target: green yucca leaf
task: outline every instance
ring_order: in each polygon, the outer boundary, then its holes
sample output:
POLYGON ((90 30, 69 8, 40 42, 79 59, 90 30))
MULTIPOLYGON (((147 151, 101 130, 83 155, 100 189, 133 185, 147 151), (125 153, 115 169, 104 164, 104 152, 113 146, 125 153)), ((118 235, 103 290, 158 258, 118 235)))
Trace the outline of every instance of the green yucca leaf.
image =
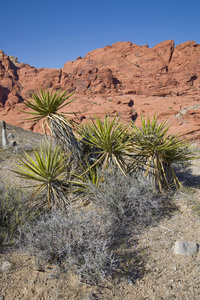
POLYGON ((93 151, 96 155, 96 163, 93 164, 102 163, 106 169, 107 165, 108 167, 108 163, 114 163, 124 172, 126 165, 125 160, 125 156, 129 156, 129 149, 130 137, 128 134, 129 126, 124 124, 119 123, 121 119, 116 115, 111 122, 109 119, 109 116, 105 116, 103 122, 101 122, 100 118, 95 117, 91 124, 88 124, 79 129, 78 132, 83 142, 92 147, 93 151))
POLYGON ((38 187, 31 197, 31 199, 35 198, 38 195, 46 188, 47 194, 48 205, 50 206, 55 203, 55 201, 57 198, 57 192, 58 188, 62 188, 62 181, 64 178, 66 166, 65 162, 69 155, 65 157, 60 148, 56 147, 53 151, 50 145, 40 148, 40 152, 34 151, 35 160, 30 155, 25 152, 24 156, 18 159, 18 166, 12 171, 16 173, 21 177, 30 180, 36 181, 37 183, 36 187, 38 187))
POLYGON ((62 113, 58 111, 76 99, 66 101, 73 93, 67 95, 66 92, 54 91, 49 91, 42 88, 40 89, 42 90, 32 93, 30 99, 24 102, 31 111, 25 111, 25 113, 31 114, 34 116, 28 119, 35 122, 43 120, 42 125, 44 131, 47 136, 49 132, 67 155, 69 152, 73 153, 73 157, 77 160, 82 159, 83 154, 78 142, 73 132, 73 128, 72 123, 74 123, 67 118, 67 114, 75 114, 75 112, 67 113, 62 113))
POLYGON ((31 94, 31 96, 30 100, 26 100, 25 102, 26 106, 32 109, 32 111, 23 111, 26 113, 34 115, 34 117, 28 119, 35 121, 38 121, 53 114, 54 114, 58 113, 58 109, 59 110, 70 103, 76 99, 73 99, 67 102, 65 102, 73 93, 66 95, 66 91, 62 93, 59 91, 54 92, 53 89, 51 92, 44 90, 46 89, 40 88, 42 89, 31 94))
POLYGON ((141 119, 142 123, 142 127, 138 128, 134 123, 132 126, 134 137, 132 143, 132 150, 131 150, 134 161, 131 166, 133 169, 137 169, 136 163, 140 165, 145 172, 145 177, 150 173, 154 175, 155 181, 161 191, 164 186, 170 187, 171 182, 177 187, 181 185, 176 175, 172 165, 174 163, 184 163, 193 159, 196 157, 191 146, 188 140, 182 140, 178 135, 173 135, 167 134, 170 126, 166 121, 159 123, 155 114, 151 122, 149 117, 147 117, 147 121, 142 115, 141 119))
POLYGON ((102 176, 99 177, 99 172, 97 166, 94 166, 92 167, 86 162, 87 169, 82 168, 84 172, 81 174, 75 173, 71 175, 73 175, 72 179, 73 180, 67 181, 71 186, 70 194, 71 193, 77 193, 83 196, 84 197, 88 197, 85 203, 88 204, 89 204, 90 200, 88 196, 90 196, 90 184, 92 184, 98 187, 99 183, 102 179, 102 176))

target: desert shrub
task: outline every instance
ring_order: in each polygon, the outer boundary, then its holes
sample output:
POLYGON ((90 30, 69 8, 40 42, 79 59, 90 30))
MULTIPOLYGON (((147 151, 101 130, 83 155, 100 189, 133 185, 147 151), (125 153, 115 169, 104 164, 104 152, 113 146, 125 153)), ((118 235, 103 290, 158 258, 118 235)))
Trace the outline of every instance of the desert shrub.
POLYGON ((118 255, 118 246, 124 246, 127 242, 127 237, 140 233, 145 226, 154 225, 164 214, 166 200, 162 194, 153 189, 152 184, 142 177, 137 178, 134 176, 124 177, 120 169, 116 167, 112 169, 104 170, 103 179, 96 185, 89 178, 84 187, 84 195, 87 190, 92 204, 88 207, 76 209, 71 206, 68 207, 67 213, 62 211, 52 210, 42 215, 36 220, 22 225, 19 230, 20 234, 18 241, 19 245, 28 249, 30 253, 35 255, 42 262, 56 263, 65 270, 73 271, 79 276, 82 281, 96 284, 98 282, 109 274, 114 274, 114 270, 119 267, 120 261, 118 255))
POLYGON ((117 168, 104 173, 104 180, 99 183, 98 187, 90 183, 90 188, 91 200, 93 201, 97 208, 101 210, 102 215, 110 228, 111 234, 118 235, 133 232, 140 227, 146 226, 154 223, 157 219, 163 215, 164 211, 166 196, 162 195, 154 189, 151 182, 141 176, 136 177, 135 174, 125 177, 117 168))
POLYGON ((14 186, 11 187, 10 184, 2 184, 0 191, 0 243, 11 243, 18 233, 18 226, 19 226, 28 220, 30 222, 38 216, 40 212, 37 210, 33 212, 29 211, 25 205, 28 194, 25 193, 20 189, 14 186))
POLYGON ((41 216, 40 219, 35 222, 30 224, 28 223, 20 228, 20 233, 19 244, 29 249, 30 253, 34 254, 43 262, 49 262, 58 264, 66 269, 70 270, 79 275, 81 280, 85 280, 91 283, 96 283, 109 273, 112 268, 113 262, 113 256, 109 247, 110 241, 108 236, 106 236, 101 223, 101 216, 93 211, 88 211, 69 209, 67 214, 60 211, 52 211, 41 216))

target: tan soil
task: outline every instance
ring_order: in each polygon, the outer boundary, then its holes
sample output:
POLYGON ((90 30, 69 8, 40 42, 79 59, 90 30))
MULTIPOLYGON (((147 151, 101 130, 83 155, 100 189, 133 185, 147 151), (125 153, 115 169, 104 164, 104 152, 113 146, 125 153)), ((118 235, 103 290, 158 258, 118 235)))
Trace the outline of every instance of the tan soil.
MULTIPOLYGON (((147 300, 166 300, 171 299, 190 300, 196 300, 200 299, 200 254, 199 250, 194 256, 183 256, 175 255, 172 248, 175 241, 183 239, 187 241, 194 241, 200 244, 200 212, 195 212, 193 208, 195 203, 200 204, 198 188, 191 188, 188 193, 179 194, 174 198, 174 203, 179 209, 173 212, 171 216, 160 221, 157 226, 147 228, 136 238, 137 242, 133 243, 129 249, 124 250, 120 250, 122 254, 127 256, 127 261, 123 268, 124 271, 118 274, 118 278, 109 281, 105 281, 104 287, 90 286, 80 283, 74 274, 63 273, 54 266, 48 264, 42 269, 35 258, 24 252, 7 247, 0 247, 0 267, 3 262, 8 260, 13 264, 13 268, 6 273, 0 273, 0 300, 27 299, 33 300, 46 299, 74 299, 79 300, 100 299, 147 300), (131 271, 135 278, 132 278, 132 284, 129 283, 127 274, 131 271)), ((12 168, 16 155, 11 154, 1 150, 0 173, 0 180, 7 178, 14 184, 26 184, 22 182, 8 169, 12 168)), ((21 143, 28 143, 31 141, 37 144, 38 140, 43 140, 42 136, 16 129, 15 136, 20 136, 21 143)), ((199 161, 198 160, 193 168, 194 177, 198 182, 199 166, 199 161)))

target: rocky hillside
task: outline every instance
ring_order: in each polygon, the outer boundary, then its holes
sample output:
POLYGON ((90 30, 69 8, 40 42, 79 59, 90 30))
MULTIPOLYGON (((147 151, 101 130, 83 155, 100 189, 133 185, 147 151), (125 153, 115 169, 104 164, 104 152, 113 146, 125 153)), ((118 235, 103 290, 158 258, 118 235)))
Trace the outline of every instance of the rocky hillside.
POLYGON ((89 52, 84 58, 79 57, 74 61, 67 62, 62 69, 35 68, 23 63, 19 63, 16 57, 8 56, 0 50, 0 118, 13 125, 36 131, 41 132, 41 124, 32 124, 24 120, 28 116, 20 111, 26 109, 22 101, 29 98, 31 92, 42 87, 73 91, 77 99, 66 108, 69 111, 78 113, 72 118, 78 122, 84 122, 95 115, 103 116, 105 112, 113 115, 117 113, 121 115, 123 120, 135 120, 139 125, 141 113, 152 115, 157 112, 159 120, 168 119, 172 125, 171 130, 176 133, 180 133, 192 139, 200 138, 200 46, 193 41, 186 42, 175 47, 173 41, 169 40, 161 43, 149 49, 147 45, 139 46, 130 42, 119 42, 109 46, 89 52))

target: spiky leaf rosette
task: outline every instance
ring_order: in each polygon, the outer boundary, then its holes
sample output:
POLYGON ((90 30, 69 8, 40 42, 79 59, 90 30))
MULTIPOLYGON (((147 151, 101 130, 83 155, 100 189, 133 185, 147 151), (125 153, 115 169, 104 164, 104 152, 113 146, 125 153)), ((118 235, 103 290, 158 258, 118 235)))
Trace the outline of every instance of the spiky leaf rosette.
POLYGON ((33 186, 36 188, 34 192, 29 200, 33 200, 41 193, 46 190, 46 199, 41 203, 41 199, 34 201, 33 205, 42 206, 47 206, 50 208, 53 206, 57 205, 62 208, 69 204, 63 190, 63 181, 65 174, 65 160, 67 159, 62 152, 60 148, 56 147, 53 151, 50 145, 40 148, 40 152, 34 151, 35 158, 34 159, 29 155, 25 152, 24 156, 18 159, 18 164, 13 172, 17 173, 20 177, 25 179, 35 181, 36 185, 33 186))
POLYGON ((195 158, 195 155, 192 149, 192 147, 188 140, 184 140, 179 137, 180 136, 168 134, 168 132, 170 125, 165 121, 158 123, 156 114, 154 116, 151 123, 149 116, 146 120, 142 115, 141 119, 142 123, 142 127, 138 128, 134 123, 132 126, 133 131, 135 135, 134 136, 132 147, 133 156, 135 159, 133 163, 133 167, 135 165, 135 161, 139 162, 140 167, 143 168, 145 172, 145 177, 149 174, 153 174, 155 181, 161 191, 164 186, 170 187, 171 183, 177 187, 181 186, 174 169, 172 164, 175 163, 177 164, 184 163, 191 160, 195 158))
POLYGON ((93 119, 91 124, 88 124, 79 129, 79 134, 81 137, 83 142, 91 147, 93 152, 96 156, 96 160, 93 165, 99 164, 103 164, 104 170, 109 164, 113 164, 117 166, 124 173, 126 169, 126 159, 128 156, 129 150, 129 146, 130 138, 128 134, 129 127, 123 123, 120 123, 120 118, 116 115, 111 122, 109 116, 105 116, 103 122, 101 122, 100 118, 95 117, 95 122, 93 119))
POLYGON ((67 105, 75 100, 76 99, 72 99, 66 102, 67 99, 73 95, 73 93, 66 95, 66 91, 65 90, 62 94, 59 90, 55 92, 56 91, 48 91, 43 88, 41 88, 41 90, 32 93, 30 99, 24 102, 26 106, 32 109, 32 111, 25 111, 26 113, 34 115, 33 117, 28 119, 35 121, 33 122, 36 122, 51 115, 52 114, 58 114, 58 111, 67 105))
POLYGON ((59 91, 54 92, 53 89, 51 92, 44 90, 46 89, 41 88, 41 90, 36 92, 32 93, 30 100, 25 101, 26 106, 32 109, 32 111, 25 111, 26 113, 34 115, 33 117, 29 119, 35 122, 44 119, 43 124, 44 132, 48 129, 53 136, 56 140, 59 145, 60 145, 67 155, 72 152, 73 159, 80 160, 83 154, 79 144, 73 132, 72 128, 72 124, 67 117, 68 114, 63 114, 58 111, 76 99, 74 99, 67 101, 69 97, 73 95, 73 93, 66 95, 66 91, 62 93, 59 91))

